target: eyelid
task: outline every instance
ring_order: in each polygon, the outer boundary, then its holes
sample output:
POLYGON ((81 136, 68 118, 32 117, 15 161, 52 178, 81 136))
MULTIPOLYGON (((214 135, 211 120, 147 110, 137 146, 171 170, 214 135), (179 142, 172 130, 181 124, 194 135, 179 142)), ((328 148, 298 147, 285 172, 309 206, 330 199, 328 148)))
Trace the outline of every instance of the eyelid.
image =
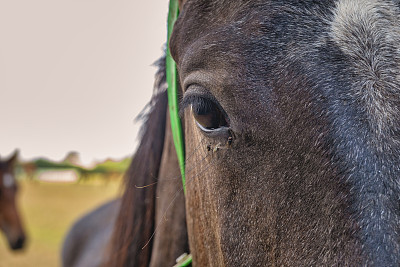
POLYGON ((212 75, 208 74, 205 72, 201 70, 197 70, 190 73, 183 81, 183 87, 185 92, 191 90, 193 90, 193 87, 197 87, 197 89, 202 89, 208 91, 204 88, 210 88, 211 85, 212 87, 212 75))

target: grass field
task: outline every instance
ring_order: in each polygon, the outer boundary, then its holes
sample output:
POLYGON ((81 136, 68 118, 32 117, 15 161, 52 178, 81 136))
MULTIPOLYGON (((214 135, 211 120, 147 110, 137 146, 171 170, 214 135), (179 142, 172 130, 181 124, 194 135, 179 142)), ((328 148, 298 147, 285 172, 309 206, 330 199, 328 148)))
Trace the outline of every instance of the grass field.
POLYGON ((67 184, 57 183, 45 183, 30 181, 21 181, 18 200, 20 208, 25 224, 29 240, 26 249, 22 252, 14 253, 9 251, 4 235, 0 235, 0 267, 16 267, 39 266, 49 267, 56 266, 60 266, 60 250, 65 235, 72 223, 79 217, 95 207, 117 196, 119 192, 119 181, 88 183, 67 184))

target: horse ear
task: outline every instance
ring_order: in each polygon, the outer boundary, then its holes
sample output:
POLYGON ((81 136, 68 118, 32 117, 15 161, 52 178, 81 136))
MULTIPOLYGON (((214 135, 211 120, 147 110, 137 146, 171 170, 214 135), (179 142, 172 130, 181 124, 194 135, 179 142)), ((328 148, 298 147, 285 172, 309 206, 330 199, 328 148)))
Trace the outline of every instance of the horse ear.
POLYGON ((8 164, 13 166, 17 162, 18 154, 19 156, 19 151, 18 149, 14 151, 13 155, 9 158, 7 162, 8 162, 8 164))

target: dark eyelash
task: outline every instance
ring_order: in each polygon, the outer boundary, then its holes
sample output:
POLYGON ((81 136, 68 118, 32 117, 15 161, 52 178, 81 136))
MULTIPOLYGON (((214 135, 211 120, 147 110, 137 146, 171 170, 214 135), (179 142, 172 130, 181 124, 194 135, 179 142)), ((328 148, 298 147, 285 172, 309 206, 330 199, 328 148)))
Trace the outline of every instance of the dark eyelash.
POLYGON ((183 116, 184 110, 190 106, 194 108, 196 113, 203 113, 209 111, 211 111, 214 105, 215 105, 213 100, 209 99, 206 97, 202 97, 195 95, 189 95, 191 96, 184 97, 180 105, 180 110, 179 114, 181 118, 183 116))

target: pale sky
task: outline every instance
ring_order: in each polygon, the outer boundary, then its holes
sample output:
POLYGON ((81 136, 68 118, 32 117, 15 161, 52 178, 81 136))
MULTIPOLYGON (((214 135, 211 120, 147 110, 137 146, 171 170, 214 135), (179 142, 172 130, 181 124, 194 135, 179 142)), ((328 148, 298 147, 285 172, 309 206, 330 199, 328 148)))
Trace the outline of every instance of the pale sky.
POLYGON ((19 148, 23 160, 41 156, 56 160, 62 159, 68 151, 78 151, 85 163, 110 157, 119 158, 133 153, 137 144, 136 136, 140 125, 133 120, 151 97, 155 67, 150 66, 160 57, 166 38, 166 24, 168 0, 34 0, 0 0, 0 157, 10 155, 14 149, 19 148))

